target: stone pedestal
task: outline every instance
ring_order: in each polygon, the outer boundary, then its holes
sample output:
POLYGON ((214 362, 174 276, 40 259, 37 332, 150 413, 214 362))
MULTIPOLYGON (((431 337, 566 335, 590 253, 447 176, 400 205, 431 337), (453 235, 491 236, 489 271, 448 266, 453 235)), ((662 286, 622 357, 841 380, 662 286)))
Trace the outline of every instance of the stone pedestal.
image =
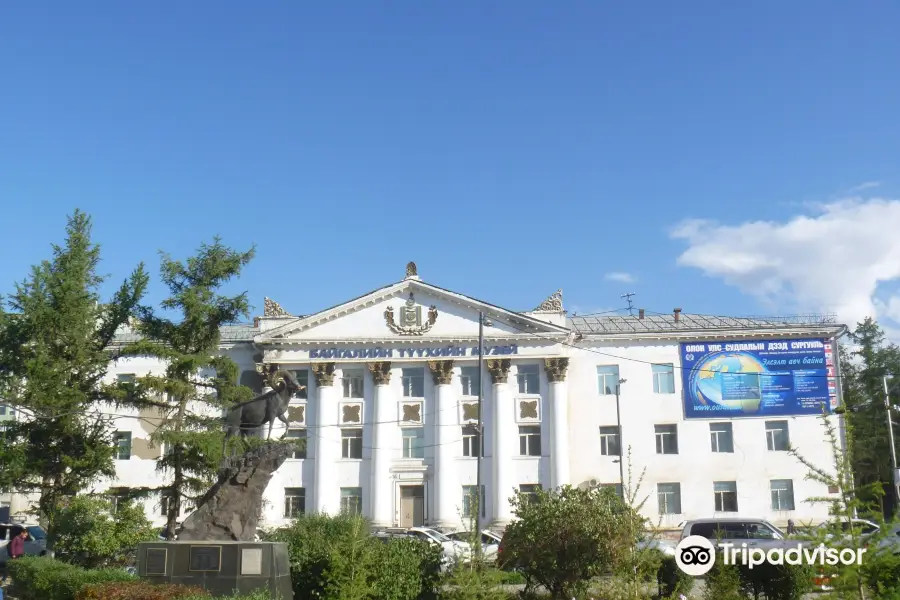
POLYGON ((259 590, 267 590, 273 599, 293 600, 288 549, 285 543, 232 541, 180 541, 141 542, 138 547, 138 576, 153 583, 168 583, 198 586, 210 592, 214 597, 223 598, 232 597, 236 592, 243 594, 259 590))

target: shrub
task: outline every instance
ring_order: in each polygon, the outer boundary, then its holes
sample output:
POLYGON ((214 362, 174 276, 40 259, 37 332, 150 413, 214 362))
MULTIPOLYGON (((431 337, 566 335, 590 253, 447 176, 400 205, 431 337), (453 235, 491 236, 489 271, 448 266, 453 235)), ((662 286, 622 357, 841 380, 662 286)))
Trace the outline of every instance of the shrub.
POLYGON ((764 597, 768 600, 799 600, 812 588, 813 570, 809 565, 791 565, 787 564, 779 565, 765 562, 751 569, 741 564, 740 571, 741 587, 750 597, 757 598, 764 597))
POLYGON ((370 536, 367 523, 361 517, 346 515, 333 517, 325 515, 307 515, 295 520, 291 527, 271 532, 268 539, 287 543, 291 564, 292 580, 295 598, 310 598, 350 600, 361 599, 396 600, 414 600, 428 597, 437 586, 440 560, 440 550, 424 541, 401 539, 382 542, 370 536))
POLYGON ((176 584, 152 584, 145 581, 129 581, 125 582, 109 582, 88 585, 82 588, 75 596, 75 600, 165 600, 170 598, 187 599, 202 599, 211 598, 210 594, 201 588, 176 584))
POLYGON ((134 581, 136 578, 119 569, 88 570, 46 557, 24 557, 9 563, 8 569, 16 590, 17 597, 21 600, 74 600, 77 593, 86 585, 114 581, 134 581))
POLYGON ((687 574, 678 567, 675 558, 671 556, 667 556, 662 559, 657 576, 657 581, 659 588, 659 595, 664 598, 669 597, 677 597, 678 594, 688 595, 692 588, 695 578, 687 574))
POLYGON ((741 588, 741 576, 740 569, 735 565, 725 565, 721 556, 718 556, 710 571, 706 575, 705 584, 704 600, 744 600, 748 597, 741 588))
POLYGON ((529 590, 536 584, 543 586, 555 598, 567 599, 582 594, 592 578, 612 570, 613 565, 621 562, 623 549, 630 548, 630 524, 639 520, 628 518, 632 510, 610 489, 579 489, 565 486, 557 490, 550 491, 538 490, 535 500, 519 495, 513 498, 514 511, 517 518, 507 527, 503 543, 502 566, 516 568, 526 579, 526 585, 529 590))
POLYGON ((110 503, 102 498, 87 496, 77 496, 68 500, 67 505, 60 509, 56 522, 56 538, 55 549, 57 556, 75 564, 88 568, 124 566, 130 562, 131 555, 140 541, 151 541, 157 538, 158 533, 146 516, 143 507, 127 501, 120 502, 114 517, 110 515, 110 503))

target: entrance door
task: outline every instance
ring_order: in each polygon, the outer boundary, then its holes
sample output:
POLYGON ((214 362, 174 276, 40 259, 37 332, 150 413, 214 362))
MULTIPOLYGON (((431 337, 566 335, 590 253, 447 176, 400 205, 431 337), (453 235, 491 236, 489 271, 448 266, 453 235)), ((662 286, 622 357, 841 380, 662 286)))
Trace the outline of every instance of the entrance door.
POLYGON ((424 486, 420 485, 415 485, 411 486, 401 486, 400 511, 400 526, 404 528, 423 526, 425 521, 424 512, 424 486))

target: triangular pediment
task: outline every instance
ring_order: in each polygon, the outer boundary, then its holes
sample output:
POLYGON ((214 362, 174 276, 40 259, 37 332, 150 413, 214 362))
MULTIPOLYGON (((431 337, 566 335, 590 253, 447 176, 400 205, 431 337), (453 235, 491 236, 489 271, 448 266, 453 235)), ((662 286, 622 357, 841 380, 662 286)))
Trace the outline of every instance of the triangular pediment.
POLYGON ((357 340, 435 340, 478 339, 478 315, 480 310, 491 323, 484 331, 486 338, 544 335, 555 338, 569 334, 567 328, 536 318, 509 310, 414 279, 407 279, 342 304, 302 318, 296 318, 258 335, 256 339, 257 343, 357 340))

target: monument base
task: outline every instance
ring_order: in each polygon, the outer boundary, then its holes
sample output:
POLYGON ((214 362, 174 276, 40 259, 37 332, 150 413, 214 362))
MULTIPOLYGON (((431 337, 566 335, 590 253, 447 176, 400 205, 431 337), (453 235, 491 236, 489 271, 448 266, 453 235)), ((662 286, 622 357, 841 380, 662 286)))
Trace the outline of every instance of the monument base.
POLYGON ((218 541, 159 541, 155 542, 141 542, 138 547, 138 577, 153 583, 171 583, 198 586, 212 593, 214 597, 231 597, 235 592, 246 593, 264 589, 280 600, 293 600, 293 594, 287 544, 272 542, 218 541))

